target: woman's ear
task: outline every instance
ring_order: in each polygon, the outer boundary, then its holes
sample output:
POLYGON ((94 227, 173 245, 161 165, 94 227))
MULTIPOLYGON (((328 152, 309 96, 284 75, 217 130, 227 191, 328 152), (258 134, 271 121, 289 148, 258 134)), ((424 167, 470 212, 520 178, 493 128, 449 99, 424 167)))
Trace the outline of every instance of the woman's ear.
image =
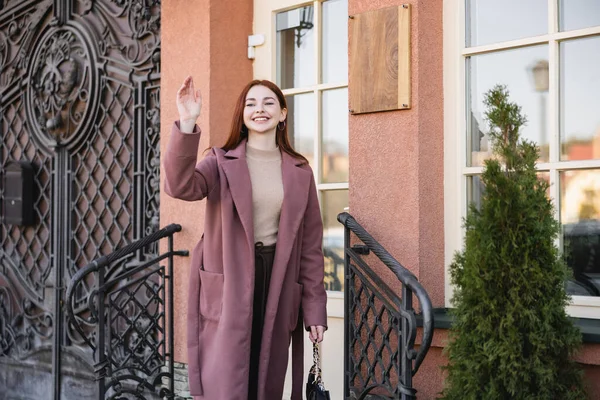
POLYGON ((287 110, 288 112, 287 108, 284 108, 281 110, 282 118, 280 118, 280 122, 283 122, 287 117, 287 110))

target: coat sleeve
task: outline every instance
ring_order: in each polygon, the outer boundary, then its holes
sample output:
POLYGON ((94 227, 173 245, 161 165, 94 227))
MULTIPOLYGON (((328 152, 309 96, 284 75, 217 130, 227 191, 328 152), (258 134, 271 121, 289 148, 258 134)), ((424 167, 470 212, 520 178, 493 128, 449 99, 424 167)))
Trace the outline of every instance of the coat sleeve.
MULTIPOLYGON (((188 379, 190 394, 193 396, 203 396, 203 388, 201 380, 201 375, 199 358, 200 354, 199 337, 199 317, 199 296, 201 284, 197 268, 191 267, 190 269, 188 293, 187 328, 188 373, 188 379)), ((201 261, 203 258, 203 241, 202 239, 195 250, 202 252, 198 256, 201 261)))
POLYGON ((310 326, 322 325, 327 328, 327 314, 326 309, 327 297, 324 285, 324 258, 322 248, 323 228, 314 177, 312 177, 309 192, 308 204, 304 214, 302 245, 300 265, 299 283, 303 285, 302 298, 302 306, 304 322, 306 328, 308 331, 310 326))
POLYGON ((165 192, 172 197, 188 201, 200 200, 206 197, 218 182, 218 171, 216 155, 212 152, 196 165, 200 136, 200 128, 196 125, 192 134, 185 134, 180 131, 178 122, 175 122, 172 129, 171 135, 164 158, 165 184, 165 192))

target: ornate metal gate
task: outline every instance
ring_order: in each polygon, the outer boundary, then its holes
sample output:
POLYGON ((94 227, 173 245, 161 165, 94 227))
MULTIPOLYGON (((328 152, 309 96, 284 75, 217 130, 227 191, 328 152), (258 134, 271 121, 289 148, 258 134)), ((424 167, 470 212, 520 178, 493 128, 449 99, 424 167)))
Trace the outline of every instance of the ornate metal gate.
MULTIPOLYGON (((149 234, 158 228, 159 182, 160 0, 0 0, 0 174, 4 176, 8 164, 14 161, 31 161, 35 174, 35 223, 30 226, 10 225, 0 220, 0 392, 9 398, 91 398, 95 390, 90 352, 64 312, 65 287, 77 270, 99 256, 149 234)), ((75 311, 81 315, 89 313, 90 288, 95 284, 92 275, 74 294, 75 311)), ((6 188, 3 183, 0 187, 0 204, 4 203, 6 188)))

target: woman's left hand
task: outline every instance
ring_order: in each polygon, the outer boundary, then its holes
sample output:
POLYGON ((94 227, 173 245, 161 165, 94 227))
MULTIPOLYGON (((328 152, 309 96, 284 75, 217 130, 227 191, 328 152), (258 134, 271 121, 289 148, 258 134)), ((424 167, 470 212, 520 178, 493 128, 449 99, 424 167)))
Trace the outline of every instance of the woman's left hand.
POLYGON ((310 328, 309 337, 311 341, 311 342, 316 343, 314 342, 318 343, 322 342, 325 330, 325 328, 326 327, 318 325, 320 326, 311 326, 310 328))

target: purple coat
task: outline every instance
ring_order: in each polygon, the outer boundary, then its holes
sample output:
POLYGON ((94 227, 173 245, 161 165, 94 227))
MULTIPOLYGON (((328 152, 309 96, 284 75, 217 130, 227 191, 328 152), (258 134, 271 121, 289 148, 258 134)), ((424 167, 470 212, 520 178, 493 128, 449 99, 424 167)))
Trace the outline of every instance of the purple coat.
MULTIPOLYGON (((204 235, 193 251, 189 285, 187 335, 190 391, 197 399, 216 400, 247 400, 254 283, 254 247, 252 193, 250 177, 245 156, 245 141, 229 152, 216 147, 196 165, 200 134, 199 128, 195 127, 195 134, 182 134, 175 123, 164 159, 165 192, 175 198, 191 201, 207 198, 204 235)), ((301 330, 301 315, 305 326, 327 325, 322 244, 323 229, 314 178, 310 166, 282 151, 282 173, 284 192, 276 250, 266 310, 260 357, 258 393, 258 400, 282 399, 291 333, 297 328, 301 330)), ((292 399, 301 400, 303 372, 295 370, 292 399)), ((294 356, 302 359, 302 353, 294 356)))

